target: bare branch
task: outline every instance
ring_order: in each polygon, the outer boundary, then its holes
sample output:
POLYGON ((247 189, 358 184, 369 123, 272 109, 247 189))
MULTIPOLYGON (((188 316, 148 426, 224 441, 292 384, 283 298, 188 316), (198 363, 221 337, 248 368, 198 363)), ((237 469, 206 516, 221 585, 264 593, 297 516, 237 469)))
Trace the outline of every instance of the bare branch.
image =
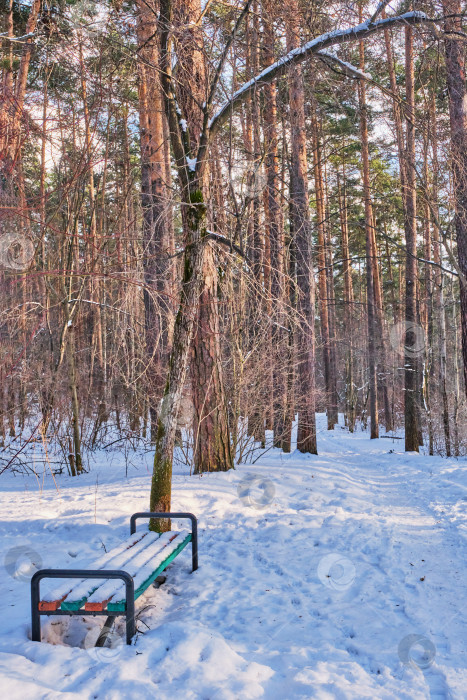
POLYGON ((432 24, 438 20, 429 17, 423 12, 413 11, 394 17, 379 20, 371 25, 370 20, 356 26, 323 34, 300 47, 294 49, 239 88, 230 99, 223 104, 211 119, 208 126, 211 132, 215 132, 227 118, 230 112, 257 88, 270 83, 285 73, 292 66, 300 63, 329 46, 359 41, 374 33, 380 32, 393 26, 406 25, 432 24))
POLYGON ((378 5, 375 11, 371 17, 369 21, 370 24, 374 24, 379 15, 384 12, 385 8, 389 4, 390 0, 381 0, 378 5))
POLYGON ((161 79, 166 107, 168 121, 171 134, 171 140, 178 173, 184 188, 188 185, 188 175, 186 171, 187 162, 186 157, 190 154, 186 152, 186 147, 182 137, 187 134, 181 128, 177 107, 171 71, 169 50, 170 44, 170 25, 172 17, 172 4, 171 0, 163 0, 160 5, 161 41, 161 79))
POLYGON ((210 110, 226 59, 233 42, 244 19, 248 13, 253 0, 247 0, 243 9, 238 19, 224 48, 211 84, 209 95, 204 106, 204 115, 202 133, 200 139, 198 152, 197 165, 198 170, 202 169, 209 139, 209 116, 210 110))
POLYGON ((221 75, 228 53, 237 34, 243 20, 248 13, 248 12, 253 0, 247 0, 247 1, 236 23, 224 48, 211 84, 210 92, 205 107, 205 113, 207 114, 212 103, 221 75))

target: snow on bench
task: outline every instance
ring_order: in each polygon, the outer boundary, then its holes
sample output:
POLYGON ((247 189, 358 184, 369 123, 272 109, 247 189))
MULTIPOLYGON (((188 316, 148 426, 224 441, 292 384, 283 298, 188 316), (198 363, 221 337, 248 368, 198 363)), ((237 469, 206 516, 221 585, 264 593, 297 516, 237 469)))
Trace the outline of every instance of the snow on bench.
MULTIPOLYGON (((150 543, 147 538, 151 537, 151 541, 157 540, 159 536, 158 533, 145 532, 137 535, 133 535, 126 539, 119 545, 92 562, 89 567, 96 569, 113 568, 117 565, 123 566, 131 557, 136 551, 140 551, 150 543)), ((77 591, 77 596, 73 599, 78 600, 90 592, 90 587, 96 588, 98 584, 87 579, 83 579, 75 582, 68 580, 50 590, 41 596, 40 610, 45 611, 52 611, 57 610, 64 599, 73 591, 77 591)))
POLYGON ((45 615, 106 615, 113 617, 124 615, 126 619, 126 643, 131 644, 136 632, 135 617, 135 601, 190 542, 192 550, 192 572, 198 570, 198 532, 197 519, 191 512, 137 512, 130 517, 130 537, 114 549, 95 560, 88 569, 42 569, 35 572, 31 579, 31 640, 41 642, 41 631, 40 616, 45 615), (136 535, 136 523, 138 519, 166 520, 179 519, 191 521, 191 532, 185 530, 160 534, 150 531, 136 535), (41 595, 40 584, 43 579, 58 579, 66 581, 41 595))
MULTIPOLYGON (((191 540, 191 532, 168 532, 161 535, 151 532, 131 536, 120 545, 90 564, 90 569, 124 569, 135 578, 135 599, 140 596, 159 574, 191 540), (142 587, 156 570, 155 576, 142 587), (140 570, 144 570, 144 576, 140 575, 140 570)), ((88 579, 76 580, 75 585, 70 585, 70 580, 43 595, 38 608, 42 611, 55 611, 59 609, 66 611, 80 610, 83 606, 86 611, 102 611, 118 591, 120 604, 117 609, 124 610, 125 604, 124 586, 120 586, 118 581, 112 580, 95 581, 88 579)))
MULTIPOLYGON (((182 550, 191 540, 191 532, 167 532, 162 535, 157 543, 159 550, 154 547, 150 547, 137 556, 128 563, 125 568, 134 579, 135 594, 133 598, 137 599, 182 550)), ((108 580, 91 595, 85 605, 85 610, 103 610, 106 604, 108 611, 123 611, 125 607, 125 586, 119 580, 108 580)))

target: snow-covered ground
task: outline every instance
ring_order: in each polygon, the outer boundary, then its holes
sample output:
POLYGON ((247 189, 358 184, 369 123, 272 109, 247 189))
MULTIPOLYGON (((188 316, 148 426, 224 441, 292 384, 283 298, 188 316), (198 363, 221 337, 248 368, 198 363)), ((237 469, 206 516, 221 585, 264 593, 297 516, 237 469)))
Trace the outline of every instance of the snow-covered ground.
POLYGON ((1 608, 0 677, 1 696, 10 700, 83 698, 118 700, 205 700, 377 698, 467 698, 467 624, 465 612, 467 461, 404 453, 402 440, 370 440, 366 433, 349 434, 341 427, 330 433, 319 416, 319 456, 287 455, 272 449, 257 462, 226 473, 190 476, 180 470, 174 478, 173 509, 193 511, 200 519, 200 569, 191 575, 189 546, 168 569, 166 583, 158 590, 152 589, 137 601, 139 631, 134 646, 121 644, 122 622, 118 623, 113 649, 97 649, 93 646, 104 618, 42 618, 44 644, 30 642, 29 556, 42 568, 83 566, 128 535, 130 514, 147 508, 150 479, 150 454, 133 456, 127 473, 118 453, 101 454, 89 473, 75 479, 65 476, 21 476, 4 473, 0 480, 2 531, 0 593, 1 608))

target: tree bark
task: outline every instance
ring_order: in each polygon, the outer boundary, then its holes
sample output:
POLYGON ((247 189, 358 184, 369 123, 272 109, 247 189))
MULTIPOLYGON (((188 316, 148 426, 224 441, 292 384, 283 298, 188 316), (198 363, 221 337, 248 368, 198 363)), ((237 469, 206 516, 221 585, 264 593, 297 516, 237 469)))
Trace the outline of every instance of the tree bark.
POLYGON ((406 245, 406 284, 405 317, 407 328, 405 343, 404 371, 405 379, 405 451, 419 451, 419 432, 417 378, 417 365, 415 349, 416 335, 413 328, 417 322, 416 297, 417 268, 416 253, 416 181, 415 158, 415 122, 413 43, 413 31, 411 27, 405 27, 405 50, 407 133, 407 165, 405 189, 405 223, 406 245))
MULTIPOLYGON (((221 349, 219 335, 219 311, 217 266, 213 249, 209 243, 205 248, 202 292, 200 296, 191 357, 191 372, 194 413, 194 456, 195 472, 226 471, 234 466, 231 451, 226 399, 224 389, 221 349)), ((207 74, 203 49, 203 35, 196 23, 201 14, 201 1, 176 2, 177 46, 180 63, 177 75, 179 86, 179 105, 186 118, 190 147, 196 154, 203 123, 203 115, 201 107, 207 96, 207 74)), ((204 200, 208 199, 209 176, 206 168, 201 186, 204 200)))
MULTIPOLYGON (((289 71, 289 87, 291 138, 291 175, 290 192, 293 239, 293 253, 296 271, 297 289, 297 306, 298 326, 296 332, 296 367, 298 390, 297 404, 298 416, 297 449, 303 453, 317 454, 315 403, 315 288, 311 240, 311 226, 308 197, 307 158, 305 120, 304 84, 301 66, 296 66, 289 71)), ((298 45, 298 31, 292 15, 288 28, 288 42, 289 50, 298 45)), ((292 8, 295 8, 295 0, 292 0, 292 8)))
POLYGON ((142 182, 141 189, 143 212, 143 266, 145 286, 144 290, 146 370, 146 390, 148 394, 152 442, 156 437, 158 408, 163 391, 165 373, 170 349, 170 331, 172 324, 172 286, 170 276, 170 240, 167 207, 169 195, 166 182, 167 169, 163 119, 163 100, 159 75, 160 54, 157 39, 159 29, 157 20, 158 0, 138 0, 137 37, 140 49, 139 112, 140 117, 142 182))
POLYGON ((345 414, 346 422, 349 432, 353 433, 355 428, 357 395, 354 382, 353 334, 352 323, 353 294, 352 269, 350 260, 349 241, 345 171, 344 165, 343 180, 342 184, 337 172, 337 181, 340 227, 341 233, 341 250, 343 265, 344 295, 343 332, 346 346, 345 355, 345 414))
POLYGON ((455 222, 459 267, 461 272, 460 287, 462 346, 464 377, 464 389, 467 396, 467 102, 465 44, 465 39, 454 32, 462 32, 461 3, 457 0, 443 0, 442 4, 444 13, 447 17, 445 24, 445 36, 444 41, 450 116, 451 148, 451 166, 453 177, 453 181, 456 217, 455 222))
MULTIPOLYGON (((277 114, 277 91, 275 83, 270 83, 265 87, 264 94, 263 127, 265 156, 266 184, 264 195, 266 225, 269 247, 270 269, 270 316, 273 323, 270 333, 272 370, 271 374, 272 426, 274 433, 274 446, 280 448, 284 434, 287 406, 286 360, 287 354, 287 333, 284 329, 286 322, 284 312, 284 237, 280 203, 278 155, 277 114)), ((274 62, 275 33, 273 24, 274 16, 273 2, 266 0, 263 4, 263 67, 266 68, 274 62)))
POLYGON ((439 390, 441 398, 441 408, 446 456, 451 456, 451 442, 446 369, 447 359, 444 290, 444 279, 441 264, 440 234, 438 227, 439 216, 438 207, 438 174, 439 170, 438 163, 438 146, 435 97, 433 93, 431 98, 430 109, 430 130, 432 146, 432 169, 433 173, 432 198, 435 215, 433 225, 433 259, 436 265, 434 278, 435 296, 434 306, 438 321, 438 332, 439 390))
POLYGON ((330 294, 328 288, 328 279, 326 269, 325 218, 324 188, 323 183, 322 160, 318 119, 316 109, 316 101, 312 99, 312 128, 313 162, 316 206, 318 249, 317 261, 318 265, 318 282, 321 336, 323 347, 323 357, 328 430, 332 430, 338 421, 337 410, 337 392, 333 370, 332 353, 328 305, 330 294))
MULTIPOLYGON (((193 178, 186 198, 189 202, 185 219, 185 237, 187 241, 184 258, 181 299, 179 309, 175 321, 171 356, 167 381, 161 408, 158 415, 154 463, 150 499, 150 511, 155 512, 170 512, 173 453, 175 442, 178 415, 186 379, 190 353, 199 309, 199 301, 204 284, 205 246, 203 239, 206 234, 205 220, 206 212, 202 192, 193 178)), ((158 520, 150 523, 150 529, 162 531, 170 530, 170 520, 158 520)))
POLYGON ((199 302, 199 315, 192 350, 192 374, 193 386, 199 389, 193 391, 195 420, 194 425, 194 451, 195 473, 201 473, 211 471, 225 471, 233 467, 227 411, 224 395, 219 326, 216 259, 213 244, 209 241, 205 246, 205 252, 203 274, 203 286, 199 302))
MULTIPOLYGON (((365 217, 366 251, 366 281, 367 303, 368 335, 369 391, 370 419, 370 429, 371 439, 379 438, 378 384, 377 379, 377 308, 375 271, 377 275, 376 247, 373 212, 371 198, 368 128, 365 84, 362 79, 358 84, 362 162, 365 217)), ((364 70, 364 52, 363 43, 360 41, 360 69, 364 70)))

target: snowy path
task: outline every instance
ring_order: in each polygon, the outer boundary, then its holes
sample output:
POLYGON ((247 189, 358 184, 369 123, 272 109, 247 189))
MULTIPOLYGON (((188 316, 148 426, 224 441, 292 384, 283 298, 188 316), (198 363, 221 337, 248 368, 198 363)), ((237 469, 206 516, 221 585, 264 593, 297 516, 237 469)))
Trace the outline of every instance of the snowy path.
MULTIPOLYGON (((0 641, 0 688, 7 690, 9 700, 49 698, 245 700, 264 697, 268 700, 371 698, 419 699, 467 698, 467 623, 465 610, 467 461, 403 454, 401 440, 370 441, 365 433, 351 435, 339 428, 333 432, 319 431, 319 457, 270 452, 255 463, 228 473, 191 477, 179 473, 175 479, 174 508, 195 512, 200 518, 200 570, 191 576, 189 551, 181 555, 169 570, 167 582, 160 590, 148 592, 138 603, 146 607, 137 626, 141 631, 134 648, 119 645, 109 650, 92 649, 101 623, 92 618, 43 622, 44 637, 56 645, 29 643, 29 590, 27 577, 1 576, 2 630, 0 641), (248 474, 259 478, 249 483, 248 474)), ((125 479, 122 466, 102 464, 77 482, 60 476, 60 497, 48 479, 40 493, 34 480, 9 477, 1 482, 2 560, 13 547, 27 547, 42 554, 43 565, 72 567, 116 544, 128 533, 128 515, 147 506, 149 475, 144 468, 125 479)))

